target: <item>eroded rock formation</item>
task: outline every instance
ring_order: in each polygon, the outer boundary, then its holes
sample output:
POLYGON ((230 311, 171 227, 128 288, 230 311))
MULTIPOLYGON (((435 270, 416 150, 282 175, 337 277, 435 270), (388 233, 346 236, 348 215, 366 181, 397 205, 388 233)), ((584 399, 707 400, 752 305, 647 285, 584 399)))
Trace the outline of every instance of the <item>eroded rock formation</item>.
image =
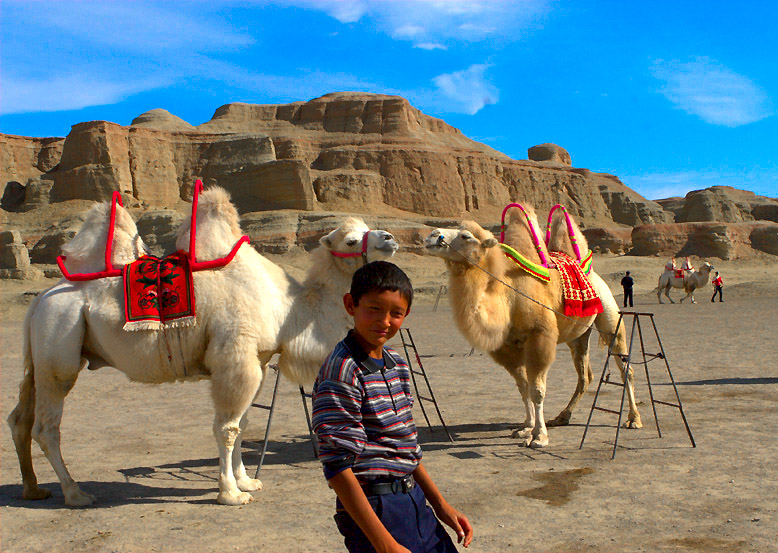
POLYGON ((60 202, 72 199, 107 200, 115 189, 145 207, 175 207, 190 196, 192 181, 201 176, 206 185, 217 184, 229 190, 243 213, 284 208, 311 211, 343 210, 370 213, 456 217, 466 213, 483 219, 495 217, 506 203, 513 200, 529 201, 541 210, 562 202, 585 224, 616 222, 629 225, 668 222, 672 217, 657 204, 639 196, 613 176, 571 167, 570 155, 561 147, 549 143, 530 148, 528 160, 515 160, 467 137, 441 120, 423 114, 401 97, 359 93, 333 93, 310 101, 279 105, 228 104, 217 109, 212 119, 196 128, 164 110, 154 109, 137 117, 129 128, 100 120, 75 125, 65 140, 0 136, 0 141, 13 145, 3 164, 3 183, 17 182, 27 189, 21 209, 33 209, 45 201, 60 202))

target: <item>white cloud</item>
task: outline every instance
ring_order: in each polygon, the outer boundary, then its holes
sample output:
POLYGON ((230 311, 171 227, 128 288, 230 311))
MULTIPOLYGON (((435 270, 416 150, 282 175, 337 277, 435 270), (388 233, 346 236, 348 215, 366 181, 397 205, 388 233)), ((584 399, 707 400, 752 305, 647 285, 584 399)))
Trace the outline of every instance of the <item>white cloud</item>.
POLYGON ((80 109, 91 106, 114 104, 134 94, 170 84, 166 80, 158 78, 130 82, 126 80, 111 81, 86 75, 77 75, 57 76, 47 79, 17 79, 6 75, 3 79, 3 89, 0 98, 0 115, 19 113, 64 111, 80 109))
POLYGON ((499 98, 499 92, 497 88, 486 80, 484 74, 490 66, 486 64, 476 64, 464 70, 437 76, 433 80, 439 91, 450 103, 446 106, 440 106, 445 111, 463 113, 473 115, 486 105, 495 104, 499 98))
POLYGON ((518 31, 531 25, 534 19, 546 13, 548 0, 419 0, 287 0, 286 4, 322 11, 343 23, 351 23, 366 19, 373 23, 378 30, 398 40, 407 40, 416 43, 442 43, 446 41, 479 41, 502 37, 514 39, 522 34, 518 31))
POLYGON ((84 0, 76 2, 20 2, 4 0, 5 19, 12 21, 15 26, 40 29, 45 36, 46 29, 64 33, 76 38, 82 43, 112 47, 131 52, 165 52, 183 50, 198 52, 231 50, 253 44, 254 40, 249 34, 236 30, 203 9, 197 17, 185 12, 186 5, 179 6, 172 2, 162 4, 137 1, 128 2, 84 0))
POLYGON ((655 62, 652 71, 655 77, 665 84, 660 91, 668 100, 687 113, 694 115, 711 124, 731 127, 735 127, 755 122, 772 115, 772 109, 766 92, 749 79, 706 57, 701 57, 687 63, 659 60, 655 62))
POLYGON ((434 50, 438 49, 443 50, 447 50, 447 47, 441 44, 432 42, 426 42, 424 43, 415 44, 414 47, 427 50, 434 50))

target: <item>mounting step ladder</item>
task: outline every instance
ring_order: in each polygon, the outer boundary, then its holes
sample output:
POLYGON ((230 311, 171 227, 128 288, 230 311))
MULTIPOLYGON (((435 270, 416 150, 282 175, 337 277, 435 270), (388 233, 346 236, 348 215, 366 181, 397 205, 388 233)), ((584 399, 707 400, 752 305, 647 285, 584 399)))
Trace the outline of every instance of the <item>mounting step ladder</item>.
MULTIPOLYGON (((280 380, 281 380, 280 373, 276 364, 272 364, 268 366, 275 371, 275 382, 273 388, 271 404, 252 403, 252 407, 263 409, 268 411, 268 418, 264 437, 262 441, 260 457, 255 474, 254 478, 258 478, 263 465, 268 445, 270 433, 280 380)), ((306 398, 311 398, 311 394, 305 392, 303 387, 300 385, 300 392, 309 432, 309 436, 313 447, 314 458, 317 456, 317 451, 315 438, 313 434, 310 415, 307 403, 306 398)))
POLYGON ((605 363, 595 395, 586 425, 579 448, 582 448, 595 410, 618 415, 618 419, 612 454, 612 460, 616 453, 627 386, 623 382, 610 380, 609 362, 611 357, 619 357, 623 363, 625 371, 631 366, 640 364, 644 365, 648 389, 651 401, 656 426, 659 438, 662 437, 656 409, 657 403, 677 408, 680 413, 692 446, 696 448, 696 444, 683 409, 679 393, 668 362, 654 319, 654 313, 621 311, 616 330, 610 342, 605 363), (660 400, 654 398, 648 363, 657 359, 663 359, 664 363, 675 393, 677 403, 672 403, 660 400), (597 406, 599 395, 603 384, 622 387, 621 404, 619 411, 597 406), (632 326, 630 335, 628 351, 626 355, 613 352, 613 347, 622 322, 626 325, 625 317, 632 317, 632 326), (641 317, 650 319, 659 349, 659 353, 646 353, 645 345, 640 320, 641 317), (633 361, 632 356, 636 328, 637 328, 643 362, 633 361))
MULTIPOLYGON (((431 402, 435 408, 442 426, 449 440, 453 443, 454 439, 445 424, 424 368, 409 329, 401 327, 400 336, 408 363, 415 392, 415 396, 418 402, 428 426, 433 433, 434 431, 424 407, 424 402, 431 402), (416 375, 423 377, 429 397, 421 395, 416 375), (409 354, 409 348, 413 350, 418 369, 414 368, 413 361, 409 354)), ((269 411, 264 439, 262 441, 260 457, 255 475, 257 479, 263 465, 268 445, 272 421, 277 398, 277 394, 280 381, 280 375, 277 365, 271 363, 270 368, 274 369, 276 378, 273 388, 272 399, 270 404, 251 403, 253 407, 269 411)), ((312 444, 314 457, 318 455, 315 435, 312 428, 311 409, 308 402, 312 400, 312 394, 305 391, 304 386, 299 387, 310 438, 312 444)))
POLYGON ((435 430, 431 424, 424 405, 427 402, 431 402, 434 406, 442 426, 450 442, 454 442, 454 439, 448 429, 444 421, 433 392, 430 383, 409 328, 401 328, 399 332, 402 344, 410 371, 415 392, 415 397, 417 400, 430 431, 434 433, 435 430), (416 376, 423 377, 429 396, 424 396, 420 391, 416 376), (414 368, 414 364, 409 352, 409 348, 413 350, 415 359, 418 369, 414 368))

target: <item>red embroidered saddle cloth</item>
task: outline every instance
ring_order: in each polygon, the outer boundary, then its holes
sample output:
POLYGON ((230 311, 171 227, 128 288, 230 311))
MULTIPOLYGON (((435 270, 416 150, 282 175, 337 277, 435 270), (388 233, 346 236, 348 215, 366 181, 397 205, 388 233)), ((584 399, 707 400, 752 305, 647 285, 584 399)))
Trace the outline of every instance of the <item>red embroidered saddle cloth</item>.
POLYGON ((603 312, 603 306, 596 292, 577 261, 562 252, 550 251, 549 254, 552 258, 560 274, 563 285, 564 305, 564 314, 570 316, 585 317, 603 312))
POLYGON ((125 317, 124 330, 153 330, 175 326, 189 326, 195 324, 195 301, 192 274, 187 253, 183 251, 178 251, 161 259, 150 255, 144 256, 125 266, 122 273, 124 289, 125 317))

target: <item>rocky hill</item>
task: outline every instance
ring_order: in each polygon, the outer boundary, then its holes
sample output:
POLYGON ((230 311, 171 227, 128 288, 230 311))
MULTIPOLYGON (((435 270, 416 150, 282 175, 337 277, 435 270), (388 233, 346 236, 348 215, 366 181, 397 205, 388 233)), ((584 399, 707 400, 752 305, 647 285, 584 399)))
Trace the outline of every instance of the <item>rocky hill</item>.
MULTIPOLYGON (((562 202, 587 230, 593 247, 602 251, 643 251, 631 228, 673 228, 680 232, 697 232, 670 223, 716 220, 726 224, 778 220, 778 201, 723 187, 690 193, 686 197, 650 202, 623 184, 616 176, 573 167, 570 153, 552 143, 529 147, 527 160, 516 160, 468 138, 442 120, 423 114, 402 97, 360 93, 333 93, 310 101, 276 105, 228 104, 217 109, 211 120, 196 127, 161 108, 137 116, 128 127, 100 120, 75 124, 66 138, 33 138, 0 134, 0 183, 3 187, 0 220, 4 230, 19 232, 3 237, 0 249, 17 252, 19 244, 28 248, 32 263, 51 263, 61 244, 73 234, 89 201, 105 201, 118 189, 135 214, 146 240, 160 248, 169 247, 174 227, 185 214, 195 178, 227 188, 244 216, 244 225, 256 245, 265 251, 281 252, 311 243, 340 212, 360 213, 418 245, 420 229, 424 224, 469 217, 494 225, 504 205, 512 201, 530 202, 542 213, 562 202)), ((1 267, 23 271, 24 255, 15 253, 1 267)), ((772 250, 770 231, 758 231, 768 237, 764 252, 772 250)), ((728 250, 734 256, 746 251, 745 246, 728 250)))

